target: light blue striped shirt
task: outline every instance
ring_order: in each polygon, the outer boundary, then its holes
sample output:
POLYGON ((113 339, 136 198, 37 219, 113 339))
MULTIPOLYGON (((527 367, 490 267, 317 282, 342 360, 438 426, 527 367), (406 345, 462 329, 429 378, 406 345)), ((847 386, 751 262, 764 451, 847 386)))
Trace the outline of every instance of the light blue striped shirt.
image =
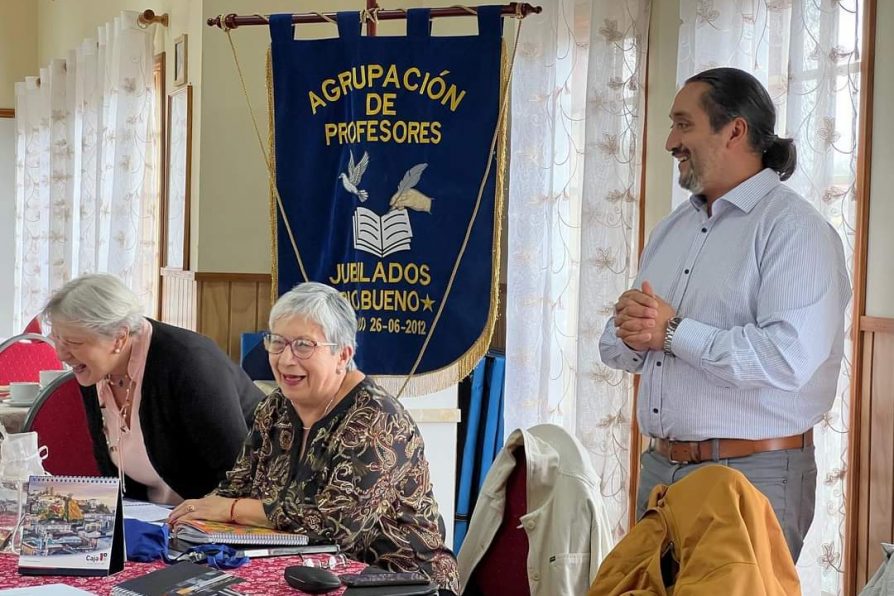
POLYGON ((640 288, 643 280, 650 280, 655 290, 683 319, 673 336, 671 357, 661 351, 635 352, 615 336, 614 320, 609 319, 599 343, 605 365, 641 374, 637 406, 638 423, 644 435, 681 440, 720 438, 762 439, 800 434, 813 427, 833 404, 843 352, 844 312, 851 294, 841 239, 816 209, 779 181, 778 174, 766 168, 715 201, 709 218, 703 196, 692 196, 655 227, 644 253, 634 287, 640 288))

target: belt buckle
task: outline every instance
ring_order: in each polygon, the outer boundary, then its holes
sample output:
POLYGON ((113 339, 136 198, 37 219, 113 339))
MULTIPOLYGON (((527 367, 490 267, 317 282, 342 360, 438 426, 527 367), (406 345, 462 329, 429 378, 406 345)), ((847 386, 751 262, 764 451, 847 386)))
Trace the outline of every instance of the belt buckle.
POLYGON ((698 456, 698 447, 697 443, 689 442, 681 442, 669 441, 668 458, 669 462, 675 465, 684 465, 692 463, 698 463, 700 460, 698 456))

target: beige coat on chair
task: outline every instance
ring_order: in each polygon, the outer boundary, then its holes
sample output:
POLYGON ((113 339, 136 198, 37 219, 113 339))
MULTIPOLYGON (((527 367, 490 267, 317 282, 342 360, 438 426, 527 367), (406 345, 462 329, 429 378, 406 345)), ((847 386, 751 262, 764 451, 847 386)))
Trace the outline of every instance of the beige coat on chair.
POLYGON ((506 483, 516 464, 512 452, 517 446, 524 445, 527 466, 527 512, 520 520, 528 538, 527 573, 531 596, 552 596, 585 594, 602 560, 610 550, 612 542, 599 488, 600 480, 581 445, 560 426, 545 424, 512 432, 489 471, 476 504, 458 559, 461 592, 465 590, 473 571, 483 557, 501 524, 506 500, 505 493, 506 483))

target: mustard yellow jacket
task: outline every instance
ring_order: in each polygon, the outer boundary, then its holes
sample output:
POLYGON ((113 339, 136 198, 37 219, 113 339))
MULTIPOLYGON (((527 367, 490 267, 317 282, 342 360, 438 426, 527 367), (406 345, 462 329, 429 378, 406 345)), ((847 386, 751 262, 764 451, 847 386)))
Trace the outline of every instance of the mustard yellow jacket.
POLYGON ((718 465, 704 467, 670 486, 660 485, 652 489, 646 514, 615 547, 604 560, 590 589, 589 596, 645 595, 668 596, 788 596, 801 594, 797 573, 777 519, 767 499, 738 471, 718 465))

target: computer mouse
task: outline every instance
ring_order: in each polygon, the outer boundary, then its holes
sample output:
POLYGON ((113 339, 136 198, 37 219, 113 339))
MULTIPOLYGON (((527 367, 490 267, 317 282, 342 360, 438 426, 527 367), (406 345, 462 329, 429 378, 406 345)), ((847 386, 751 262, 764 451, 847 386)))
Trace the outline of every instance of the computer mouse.
POLYGON ((287 583, 294 588, 310 593, 316 593, 329 591, 341 587, 341 582, 339 577, 327 569, 297 565, 285 567, 284 573, 284 577, 287 583))

